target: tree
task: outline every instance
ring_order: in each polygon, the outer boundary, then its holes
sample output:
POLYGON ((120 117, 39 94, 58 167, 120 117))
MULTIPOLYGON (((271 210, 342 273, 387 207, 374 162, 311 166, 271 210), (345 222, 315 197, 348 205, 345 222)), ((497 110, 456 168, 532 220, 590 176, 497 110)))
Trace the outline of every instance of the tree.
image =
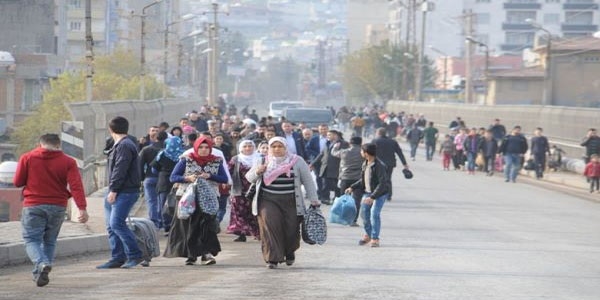
MULTIPOLYGON (((402 47, 392 47, 384 44, 363 49, 352 54, 347 57, 343 65, 344 83, 344 88, 347 98, 351 103, 364 103, 371 99, 381 99, 386 100, 392 98, 395 89, 401 95, 405 95, 414 89, 415 81, 415 76, 417 64, 416 60, 417 54, 406 50, 402 47)), ((433 82, 432 77, 434 73, 432 69, 430 60, 425 58, 424 65, 425 63, 424 88, 433 82)))
MULTIPOLYGON (((41 134, 51 132, 60 132, 60 122, 72 120, 65 104, 85 101, 85 71, 74 71, 61 73, 57 78, 50 80, 50 87, 43 94, 43 101, 34 109, 33 113, 17 126, 15 131, 11 137, 12 141, 18 144, 16 152, 21 154, 35 147, 41 134)), ((93 89, 93 99, 100 101, 135 99, 139 97, 140 79, 139 72, 140 68, 138 61, 131 52, 119 50, 111 55, 97 57, 95 61, 95 71, 93 89)), ((151 99, 161 98, 162 94, 162 86, 153 76, 145 76, 146 98, 151 99)))

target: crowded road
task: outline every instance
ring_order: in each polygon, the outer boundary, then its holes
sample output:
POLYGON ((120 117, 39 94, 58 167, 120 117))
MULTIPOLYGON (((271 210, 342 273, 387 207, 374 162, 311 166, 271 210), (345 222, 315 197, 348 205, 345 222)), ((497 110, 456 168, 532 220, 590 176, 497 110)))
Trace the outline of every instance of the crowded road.
POLYGON ((396 169, 393 180, 394 198, 384 206, 382 214, 381 248, 371 248, 356 245, 363 229, 330 224, 327 243, 323 246, 303 245, 297 254, 295 266, 269 270, 261 260, 259 243, 253 240, 243 243, 232 243, 233 236, 220 234, 223 251, 217 257, 217 264, 213 266, 184 266, 184 259, 156 258, 148 268, 139 267, 129 270, 97 270, 93 267, 108 259, 108 253, 58 260, 51 274, 49 286, 37 288, 31 280, 29 264, 0 269, 0 299, 191 299, 329 299, 600 299, 600 242, 597 238, 600 225, 600 204, 561 191, 534 184, 529 180, 518 178, 516 183, 505 183, 501 177, 471 176, 459 171, 442 171, 440 161, 427 162, 420 155, 416 162, 410 162, 416 178, 409 180, 402 179, 400 170, 396 169))

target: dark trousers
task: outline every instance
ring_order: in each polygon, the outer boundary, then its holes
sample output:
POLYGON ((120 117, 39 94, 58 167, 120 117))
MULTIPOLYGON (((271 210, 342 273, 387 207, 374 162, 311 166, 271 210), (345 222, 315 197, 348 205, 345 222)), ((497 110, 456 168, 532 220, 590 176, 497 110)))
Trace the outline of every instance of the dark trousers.
MULTIPOLYGON (((351 195, 354 199, 357 211, 357 215, 355 216, 354 221, 356 224, 359 215, 360 215, 361 200, 364 193, 362 190, 358 189, 353 189, 353 191, 351 195)), ((342 192, 344 191, 354 183, 359 180, 357 179, 355 180, 340 180, 340 189, 342 192)))
POLYGON ((590 192, 593 192, 595 188, 596 191, 600 190, 600 177, 588 177, 588 179, 590 183, 590 192))
POLYGON ((491 174, 494 172, 495 166, 495 156, 485 156, 484 165, 484 172, 491 174))
POLYGON ((435 153, 436 147, 436 142, 426 142, 426 154, 427 160, 431 161, 432 160, 435 153))
POLYGON ((313 170, 314 175, 315 173, 315 177, 317 185, 317 195, 320 201, 325 199, 325 195, 326 193, 324 189, 325 187, 324 182, 324 178, 319 176, 320 168, 321 167, 315 167, 313 170))
MULTIPOLYGON (((390 181, 391 184, 392 182, 392 175, 395 167, 389 166, 386 169, 387 175, 390 181)), ((391 186, 390 185, 390 190, 388 194, 388 199, 386 200, 391 200, 392 196, 392 190, 393 190, 391 186)))
POLYGON ((536 174, 536 178, 542 178, 546 165, 546 157, 545 153, 534 153, 533 156, 534 156, 535 170, 536 174))
POLYGON ((325 200, 329 201, 330 199, 330 192, 333 190, 336 198, 340 196, 341 194, 340 188, 339 188, 337 184, 338 180, 337 178, 323 178, 324 182, 324 196, 323 200, 325 200))
POLYGON ((453 160, 453 164, 455 169, 459 169, 460 167, 464 165, 464 151, 462 150, 457 150, 452 158, 453 160))

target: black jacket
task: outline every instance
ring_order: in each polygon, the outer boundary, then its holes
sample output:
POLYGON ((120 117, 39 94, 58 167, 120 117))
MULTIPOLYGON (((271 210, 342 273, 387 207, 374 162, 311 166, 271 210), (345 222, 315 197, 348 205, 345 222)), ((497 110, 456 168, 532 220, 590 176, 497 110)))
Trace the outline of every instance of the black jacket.
POLYGON ((498 152, 498 144, 496 139, 492 138, 489 140, 483 138, 481 142, 480 143, 480 150, 486 158, 487 157, 491 157, 495 156, 498 152))
POLYGON ((144 147, 139 153, 139 169, 141 177, 141 182, 147 177, 157 177, 158 173, 154 171, 150 165, 154 160, 162 148, 162 143, 154 143, 144 147))
POLYGON ((592 136, 592 137, 587 138, 582 142, 581 146, 587 147, 586 148, 586 156, 589 157, 593 154, 600 154, 600 137, 596 136, 592 136))
POLYGON ((174 184, 170 182, 169 177, 178 161, 173 161, 169 158, 163 154, 158 160, 155 160, 149 165, 158 171, 158 179, 156 187, 156 190, 158 193, 170 191, 173 185, 174 184))
POLYGON ((128 193, 139 192, 141 177, 138 165, 138 154, 137 147, 134 142, 127 138, 124 138, 114 145, 109 152, 108 161, 108 183, 109 191, 120 193, 128 193))
POLYGON ((392 168, 396 167, 396 154, 401 161, 403 165, 408 165, 402 151, 398 143, 394 140, 386 136, 376 138, 372 141, 376 146, 376 154, 377 158, 381 160, 385 165, 392 168))
POLYGON ((372 189, 370 198, 376 199, 390 192, 391 190, 391 183, 390 179, 387 174, 387 167, 380 159, 376 159, 374 164, 371 167, 371 178, 365 178, 365 171, 367 167, 367 161, 364 162, 362 168, 361 177, 358 181, 351 185, 351 189, 358 189, 365 190, 365 180, 370 180, 370 186, 372 189))
POLYGON ((516 135, 508 135, 504 138, 500 147, 499 153, 505 154, 525 154, 528 149, 528 144, 526 138, 520 134, 516 135))

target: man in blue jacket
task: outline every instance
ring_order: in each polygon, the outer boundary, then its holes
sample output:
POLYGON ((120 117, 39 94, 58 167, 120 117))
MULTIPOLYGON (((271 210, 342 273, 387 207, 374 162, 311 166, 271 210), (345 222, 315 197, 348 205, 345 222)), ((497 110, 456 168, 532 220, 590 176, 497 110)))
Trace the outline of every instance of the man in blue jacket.
POLYGON ((116 117, 109 122, 109 132, 114 141, 114 145, 108 155, 108 194, 105 200, 105 213, 109 242, 111 250, 111 257, 109 261, 96 267, 97 269, 130 268, 134 267, 142 262, 142 253, 137 244, 134 234, 127 226, 126 219, 139 196, 141 176, 138 167, 138 150, 136 146, 127 136, 129 125, 128 119, 121 117, 116 117))

